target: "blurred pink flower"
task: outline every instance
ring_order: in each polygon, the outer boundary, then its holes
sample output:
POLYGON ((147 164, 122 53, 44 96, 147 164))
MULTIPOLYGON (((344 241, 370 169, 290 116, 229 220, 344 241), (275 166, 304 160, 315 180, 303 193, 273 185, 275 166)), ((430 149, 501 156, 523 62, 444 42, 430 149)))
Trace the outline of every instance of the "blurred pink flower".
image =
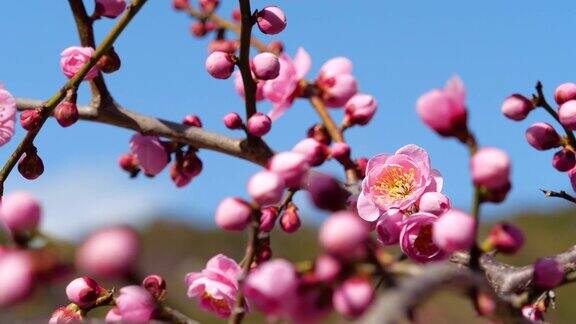
POLYGON ((145 323, 155 318, 159 312, 156 301, 147 290, 140 286, 132 285, 134 286, 127 286, 120 289, 119 294, 115 299, 117 308, 117 312, 125 323, 145 323))
POLYGON ((433 242, 433 225, 438 220, 438 216, 429 213, 419 212, 412 215, 405 220, 402 231, 400 235, 400 246, 403 252, 410 258, 416 262, 421 263, 425 263, 443 259, 447 255, 433 242))
POLYGON ((132 153, 136 155, 140 166, 146 175, 154 176, 161 172, 169 162, 169 158, 168 153, 157 136, 147 136, 140 134, 134 134, 130 141, 130 148, 132 153))
POLYGON ((0 220, 12 234, 16 234, 22 232, 33 231, 38 227, 41 217, 41 208, 37 198, 26 192, 15 192, 7 195, 2 199, 2 203, 0 205, 0 220))
POLYGON ((7 251, 0 256, 0 308, 13 305, 26 299, 31 293, 34 287, 34 276, 33 263, 29 254, 25 252, 7 251))
POLYGON ((13 95, 2 87, 0 84, 0 147, 9 142, 13 136, 15 131, 16 115, 17 110, 16 107, 16 101, 13 95))
POLYGON ((368 228, 363 221, 351 212, 347 211, 341 211, 333 214, 321 225, 319 232, 319 237, 320 245, 328 252, 344 257, 346 257, 354 253, 357 249, 361 247, 364 242, 368 237, 369 233, 368 228))
POLYGON ((462 211, 455 209, 451 209, 443 214, 433 225, 433 240, 435 244, 446 252, 450 253, 461 250, 468 250, 474 244, 476 225, 476 220, 470 215, 462 211))
POLYGON ((346 317, 346 318, 353 319, 360 317, 368 308, 374 300, 375 296, 373 285, 371 282, 363 278, 357 277, 352 277, 343 282, 335 291, 333 295, 333 304, 336 311, 346 317))
POLYGON ((83 318, 80 309, 73 309, 77 307, 73 305, 70 307, 59 307, 52 313, 48 323, 51 324, 62 324, 75 323, 79 323, 83 322, 83 318))
POLYGON ((238 288, 238 277, 242 270, 235 261, 219 253, 207 262, 206 268, 199 272, 193 272, 186 275, 185 282, 188 287, 188 297, 199 299, 200 307, 207 311, 214 313, 222 318, 226 318, 230 316, 235 305, 238 288))

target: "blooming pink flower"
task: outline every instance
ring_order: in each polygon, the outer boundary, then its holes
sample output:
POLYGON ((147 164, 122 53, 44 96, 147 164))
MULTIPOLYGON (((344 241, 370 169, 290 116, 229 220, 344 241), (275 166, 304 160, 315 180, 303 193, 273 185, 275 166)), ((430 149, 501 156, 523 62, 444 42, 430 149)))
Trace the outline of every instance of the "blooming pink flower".
POLYGON ((400 234, 402 230, 403 225, 404 215, 400 210, 396 209, 389 209, 386 213, 386 217, 382 217, 377 223, 376 227, 376 231, 378 239, 382 244, 387 245, 393 245, 399 243, 400 234))
POLYGON ((73 305, 66 307, 59 307, 52 313, 48 323, 51 324, 64 324, 79 323, 83 322, 83 318, 80 309, 73 305))
POLYGON ((132 285, 134 286, 127 286, 120 289, 119 294, 115 299, 117 311, 121 317, 123 322, 132 323, 145 323, 157 317, 159 312, 159 310, 155 300, 146 289, 140 286, 132 285))
POLYGON ((352 277, 343 282, 335 291, 333 295, 333 304, 336 311, 347 318, 352 319, 357 318, 365 312, 375 299, 375 294, 373 286, 371 282, 363 278, 357 277, 352 277))
POLYGON ((0 85, 0 147, 9 142, 13 136, 15 131, 16 115, 17 110, 16 105, 16 101, 13 95, 6 90, 0 85))
POLYGON ((505 99, 502 105, 501 110, 504 115, 508 118, 513 120, 518 121, 525 119, 528 115, 534 108, 534 104, 527 98, 522 95, 518 94, 513 94, 505 99))
POLYGON ((438 220, 438 216, 429 213, 419 212, 412 215, 405 220, 400 236, 400 246, 403 252, 414 261, 420 263, 425 263, 440 260, 446 256, 445 252, 436 245, 433 240, 433 225, 438 220))
POLYGON ((515 226, 511 224, 507 223, 500 223, 492 227, 486 239, 486 242, 484 243, 489 250, 495 249, 499 252, 505 254, 514 254, 523 246, 524 242, 524 236, 521 230, 515 226))
POLYGON ((0 256, 0 288, 0 308, 13 305, 26 299, 30 294, 34 287, 34 276, 33 263, 30 256, 25 252, 6 252, 0 256))
POLYGON ((263 94, 266 99, 272 102, 273 108, 268 114, 271 119, 275 120, 281 116, 292 104, 294 99, 294 94, 298 87, 299 81, 302 80, 311 68, 311 59, 309 55, 303 48, 299 48, 293 60, 287 54, 279 55, 280 69, 279 76, 272 80, 266 81, 263 86, 263 94))
POLYGON ((558 112, 558 116, 561 124, 571 130, 576 130, 576 100, 570 100, 563 103, 560 107, 558 112))
POLYGON ((556 100, 557 104, 561 105, 567 101, 576 99, 576 85, 575 83, 567 82, 569 83, 564 83, 557 87, 554 94, 555 102, 556 100))
POLYGON ((433 240, 436 245, 445 251, 449 253, 461 250, 467 250, 474 244, 475 236, 476 222, 473 217, 462 211, 454 209, 451 209, 443 214, 433 225, 433 240))
POLYGON ((276 259, 262 264, 252 271, 246 280, 244 288, 246 296, 249 302, 252 303, 268 316, 280 316, 285 314, 296 297, 296 290, 298 286, 298 278, 294 267, 290 262, 280 259, 276 259))
POLYGON ((96 281, 91 278, 87 277, 81 277, 73 280, 67 285, 66 290, 66 294, 69 300, 73 303, 77 305, 82 308, 87 308, 92 306, 96 301, 100 295, 104 290, 99 285, 96 281))
POLYGON ((439 192, 425 192, 421 197, 419 201, 418 210, 421 212, 426 212, 434 214, 438 216, 442 215, 444 213, 451 208, 451 203, 448 197, 443 194, 439 192))
POLYGON ((41 208, 40 204, 36 198, 27 192, 15 192, 9 194, 4 197, 0 206, 0 222, 2 222, 10 232, 17 233, 31 231, 35 230, 39 226, 41 215, 41 208))
POLYGON ((205 63, 206 69, 213 78, 220 79, 227 79, 231 76, 234 71, 235 64, 234 59, 232 54, 220 51, 213 51, 207 58, 205 63))
POLYGON ((306 159, 310 166, 318 166, 322 164, 327 158, 329 153, 328 148, 325 144, 319 142, 313 138, 305 138, 296 144, 292 149, 293 152, 295 152, 305 155, 306 159))
POLYGON ((162 171, 169 162, 169 157, 165 147, 164 147, 157 136, 147 136, 139 134, 135 134, 130 141, 130 149, 132 153, 136 155, 140 166, 145 173, 152 176, 156 175, 162 171))
POLYGON ((553 258, 541 258, 536 261, 534 265, 533 282, 536 288, 544 290, 549 290, 554 288, 560 284, 564 279, 564 267, 560 262, 553 258))
POLYGON ((478 150, 473 156, 470 163, 473 181, 476 185, 483 186, 491 190, 501 188, 507 185, 510 181, 511 162, 505 151, 492 147, 485 147, 478 150))
POLYGON ((442 179, 438 171, 431 169, 429 157, 425 150, 415 145, 408 145, 401 148, 393 155, 384 154, 378 155, 369 160, 366 171, 366 176, 362 183, 362 190, 358 199, 357 206, 360 217, 368 221, 376 221, 382 213, 390 208, 405 210, 415 204, 425 191, 440 191, 442 186, 442 179))
POLYGON ((525 135, 528 142, 531 146, 538 150, 546 150, 560 146, 561 139, 559 135, 554 128, 554 127, 547 123, 542 122, 538 122, 530 126, 526 131, 525 135))
POLYGON ((242 271, 239 265, 233 260, 221 254, 218 254, 209 260, 205 268, 200 272, 193 272, 186 275, 185 282, 188 287, 188 297, 199 299, 200 307, 207 311, 214 313, 222 318, 226 318, 230 316, 234 307, 238 290, 238 277, 242 271))
POLYGON ((304 155, 294 152, 288 152, 279 153, 273 156, 268 165, 269 170, 278 174, 288 188, 300 188, 309 170, 309 166, 304 155))
POLYGON ((111 18, 115 18, 122 14, 126 7, 126 0, 96 0, 95 10, 97 14, 106 17, 111 18))
POLYGON ((324 222, 320 228, 319 233, 319 240, 321 245, 326 251, 343 256, 346 256, 354 252, 361 247, 364 242, 368 237, 368 228, 362 221, 352 213, 348 211, 341 211, 335 213, 324 222))
POLYGON ((251 197, 261 206, 272 205, 277 203, 281 200, 284 189, 284 182, 276 173, 264 170, 266 171, 261 171, 253 175, 249 180, 247 185, 247 189, 251 197))
POLYGON ((133 269, 138 258, 140 249, 140 243, 138 235, 132 228, 125 226, 115 226, 102 229, 90 235, 84 243, 79 247, 76 257, 76 263, 78 267, 84 271, 96 276, 105 277, 114 277, 123 276, 130 273, 133 269))
POLYGON ((368 124, 376 112, 378 104, 374 97, 370 95, 366 94, 356 94, 347 101, 344 107, 345 109, 345 119, 343 123, 351 125, 364 125, 368 124))
POLYGON ((268 52, 264 52, 259 54, 254 57, 251 63, 251 68, 254 74, 258 79, 263 80, 270 80, 275 78, 279 75, 280 69, 280 64, 277 56, 273 54, 268 52))
POLYGON ((252 212, 250 205, 245 201, 239 198, 233 197, 228 197, 220 202, 215 214, 215 220, 217 225, 225 230, 234 231, 242 231, 249 223, 251 218, 252 212))
POLYGON ((467 111, 465 103, 465 88, 462 81, 459 77, 455 76, 448 81, 444 89, 435 89, 426 93, 419 98, 417 102, 417 113, 426 125, 442 136, 455 136, 467 130, 467 111))
MULTIPOLYGON (((72 78, 81 70, 83 66, 87 64, 90 59, 94 54, 94 49, 90 47, 82 47, 75 46, 65 49, 61 54, 60 64, 63 72, 68 78, 72 78)), ((100 71, 96 65, 90 69, 90 70, 84 78, 86 80, 91 80, 97 76, 100 71)))
POLYGON ((271 35, 279 33, 285 29, 287 23, 285 15, 283 11, 279 7, 275 6, 268 6, 258 11, 256 19, 258 27, 262 33, 271 35))

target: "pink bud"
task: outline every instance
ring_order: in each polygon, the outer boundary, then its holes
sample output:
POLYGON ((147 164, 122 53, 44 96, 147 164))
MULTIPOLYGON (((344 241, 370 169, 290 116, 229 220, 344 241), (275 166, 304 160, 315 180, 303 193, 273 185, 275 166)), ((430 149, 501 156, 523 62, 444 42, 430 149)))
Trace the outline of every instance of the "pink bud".
MULTIPOLYGON (((63 72, 69 79, 74 77, 90 59, 94 54, 94 49, 90 47, 79 47, 75 46, 65 49, 61 54, 60 65, 63 72)), ((87 74, 84 79, 87 80, 91 80, 97 76, 99 72, 98 67, 94 65, 87 74)))
POLYGON ((60 307, 55 310, 52 314, 49 320, 48 324, 65 324, 82 323, 83 321, 81 310, 74 305, 66 307, 60 307))
POLYGON ((219 0, 199 0, 199 4, 203 11, 207 12, 211 12, 215 10, 215 9, 219 4, 219 0))
POLYGON ((390 209, 386 211, 386 217, 381 217, 376 226, 376 232, 379 240, 382 244, 387 245, 393 245, 398 244, 403 225, 404 213, 397 209, 390 209))
POLYGON ((544 321, 544 313, 538 307, 530 305, 526 306, 524 306, 521 311, 523 316, 527 319, 533 322, 539 323, 544 321))
POLYGON ((258 79, 263 80, 269 80, 274 79, 279 76, 280 68, 280 64, 277 56, 271 53, 267 52, 263 52, 255 56, 252 61, 251 67, 254 74, 258 79))
POLYGON ((341 163, 345 163, 349 161, 350 159, 350 152, 351 150, 349 145, 345 143, 341 142, 336 142, 331 145, 331 153, 332 157, 341 163))
POLYGON ((247 185, 247 190, 253 200, 261 206, 272 205, 278 203, 281 199, 285 187, 282 179, 276 173, 269 171, 260 171, 251 177, 247 185))
POLYGON ((96 0, 95 11, 97 15, 106 17, 111 18, 115 18, 122 14, 126 7, 126 0, 96 0))
POLYGON ((342 271, 342 267, 339 261, 334 257, 327 254, 319 256, 315 261, 314 268, 314 275, 318 280, 330 283, 336 280, 342 271))
POLYGON ((247 129, 250 134, 254 136, 260 137, 265 135, 270 131, 272 126, 272 122, 270 118, 266 115, 262 113, 257 112, 248 119, 247 125, 247 129))
POLYGON ((26 299, 31 293, 34 287, 34 273, 32 261, 27 253, 23 252, 9 252, 0 256, 0 288, 0 308, 13 305, 26 299))
POLYGON ((433 240, 436 245, 445 251, 450 253, 461 250, 467 250, 474 244, 475 236, 476 222, 473 217, 462 211, 454 209, 451 209, 442 215, 433 226, 433 240))
POLYGON ((189 8, 190 7, 190 3, 189 0, 172 0, 172 5, 175 10, 185 10, 189 8))
POLYGON ((451 203, 448 197, 443 194, 439 192, 425 192, 420 198, 418 207, 420 212, 427 212, 439 216, 441 215, 451 208, 451 203))
POLYGON ((20 121, 22 128, 29 131, 37 128, 40 124, 42 118, 39 109, 32 109, 30 110, 26 110, 21 113, 20 117, 20 121))
POLYGON ((536 261, 534 265, 533 282, 536 288, 543 290, 550 290, 554 288, 560 284, 564 279, 564 269, 563 265, 559 263, 556 259, 552 258, 541 258, 536 261))
POLYGON ((208 56, 206 60, 206 68, 210 75, 217 79, 228 79, 232 74, 234 70, 235 61, 234 56, 228 53, 223 52, 219 51, 215 51, 208 56))
POLYGON ((130 141, 130 148, 132 153, 136 155, 140 165, 144 173, 150 176, 154 176, 160 173, 165 168, 169 161, 168 153, 157 136, 147 136, 139 134, 135 134, 130 141))
POLYGON ((358 172, 360 178, 364 178, 366 173, 366 169, 368 164, 368 159, 366 158, 358 158, 356 161, 357 168, 357 172, 358 172))
POLYGON ((156 300, 163 300, 165 296, 166 292, 166 282, 164 278, 158 275, 149 275, 143 280, 142 285, 156 300))
POLYGON ((39 157, 35 148, 33 148, 24 154, 18 164, 18 170, 21 175, 25 178, 29 180, 34 180, 43 174, 44 170, 44 165, 42 159, 39 157))
POLYGON ((502 105, 501 110, 504 115, 508 118, 513 120, 518 121, 525 119, 534 107, 533 103, 529 99, 525 97, 520 94, 513 94, 505 99, 502 105))
POLYGON ((83 277, 72 280, 67 286, 66 289, 66 294, 69 300, 73 303, 77 305, 81 308, 88 308, 92 307, 100 295, 104 290, 99 285, 96 281, 91 278, 87 277, 83 277))
POLYGON ((240 129, 243 127, 243 123, 241 117, 236 113, 229 113, 224 116, 223 120, 226 127, 230 129, 240 129))
MULTIPOLYGON (((190 32, 196 37, 201 37, 205 36, 208 32, 206 25, 204 22, 198 21, 199 22, 194 22, 190 27, 190 32)), ((211 54, 214 51, 210 51, 211 54)))
POLYGON ((275 207, 266 207, 261 210, 260 226, 260 230, 264 232, 271 232, 274 227, 276 221, 278 217, 278 209, 275 207))
POLYGON ((139 286, 127 286, 120 289, 119 295, 115 300, 118 310, 124 322, 133 323, 142 323, 147 322, 155 318, 158 312, 156 302, 153 297, 149 294, 147 290, 139 286))
POLYGON ((203 168, 203 163, 198 157, 196 153, 192 151, 187 151, 183 156, 177 156, 176 160, 171 169, 170 175, 172 180, 179 188, 184 186, 191 182, 194 177, 198 176, 201 172, 203 168))
POLYGON ((530 126, 526 131, 525 135, 528 142, 531 146, 538 150, 546 150, 560 146, 561 139, 556 131, 550 124, 542 122, 538 122, 530 126))
POLYGON ((294 233, 300 228, 301 224, 300 218, 295 205, 289 204, 282 215, 280 221, 281 228, 284 232, 289 233, 294 233))
POLYGON ((569 82, 568 83, 564 83, 557 87, 554 94, 555 101, 556 101, 558 105, 561 105, 567 101, 576 99, 576 84, 569 82))
POLYGON ((376 100, 372 96, 365 94, 355 94, 351 99, 347 101, 344 107, 345 109, 345 124, 352 125, 364 125, 368 124, 373 117, 376 112, 378 106, 376 100))
POLYGON ((284 46, 283 42, 279 41, 272 41, 268 43, 267 50, 272 53, 277 54, 282 54, 284 51, 284 46))
POLYGON ((113 48, 111 48, 98 60, 97 65, 101 72, 109 74, 114 72, 120 69, 121 65, 121 60, 119 56, 113 48))
POLYGON ((375 295, 374 289, 371 282, 363 278, 357 277, 352 277, 343 282, 335 291, 332 299, 334 308, 338 313, 349 319, 354 319, 360 317, 368 308, 372 303, 374 301, 375 295))
POLYGON ((189 126, 201 128, 202 127, 202 123, 200 118, 196 115, 186 115, 183 120, 182 123, 189 126))
POLYGON ((345 208, 347 198, 350 195, 348 191, 341 186, 337 180, 330 176, 320 173, 311 174, 307 189, 311 199, 316 207, 326 210, 333 211, 337 211, 345 208))
POLYGON ((491 147, 485 147, 478 150, 473 156, 470 163, 473 181, 476 185, 483 186, 491 190, 501 188, 509 183, 510 173, 510 160, 507 154, 503 151, 497 148, 491 147))
POLYGON ((491 228, 485 243, 488 249, 495 249, 499 252, 505 254, 514 254, 523 246, 524 242, 524 236, 521 230, 513 225, 508 223, 499 223, 491 228))
POLYGON ((576 100, 569 100, 562 104, 559 109, 558 113, 559 119, 561 124, 571 130, 576 130, 576 100))
POLYGON ((221 201, 217 208, 215 216, 216 224, 223 229, 231 231, 240 231, 244 230, 251 220, 252 210, 249 204, 240 198, 230 197, 221 201))
POLYGON ((54 111, 54 116, 58 123, 63 127, 68 127, 72 125, 78 121, 79 117, 79 113, 76 104, 68 101, 65 101, 58 105, 54 111))
POLYGON ((40 204, 36 198, 27 192, 15 192, 7 195, 3 198, 0 208, 0 221, 2 221, 8 230, 13 233, 27 232, 36 230, 40 222, 41 212, 41 208, 40 204))
POLYGON ((297 143, 292 149, 293 152, 296 152, 304 155, 306 159, 310 166, 318 166, 322 164, 326 159, 329 153, 327 146, 319 142, 313 138, 306 138, 297 143))
POLYGON ((360 218, 347 211, 343 211, 332 214, 321 226, 319 232, 319 238, 321 246, 328 252, 344 256, 354 252, 359 248, 360 248, 368 236, 368 230, 364 223, 360 219, 360 218))
POLYGON ((265 34, 271 34, 269 35, 277 34, 284 30, 287 24, 285 14, 279 7, 275 6, 268 6, 257 12, 257 24, 261 32, 265 34))
POLYGON ((122 155, 121 155, 118 161, 119 166, 125 171, 131 173, 129 174, 134 175, 139 171, 139 167, 138 160, 135 154, 130 153, 126 153, 122 155))
POLYGON ((239 8, 234 8, 231 15, 232 19, 236 22, 241 22, 241 12, 239 8))
POLYGON ((318 80, 318 85, 323 91, 322 97, 325 104, 329 107, 336 108, 344 106, 357 92, 357 83, 353 75, 349 74, 341 74, 333 77, 318 80))
POLYGON ((76 265, 84 271, 98 277, 103 277, 112 278, 128 275, 133 269, 138 259, 140 248, 140 243, 138 235, 134 230, 126 226, 115 226, 99 230, 90 235, 84 243, 79 248, 76 255, 76 265))
POLYGON ((269 170, 278 174, 284 181, 285 185, 289 188, 300 188, 308 172, 309 166, 304 155, 294 152, 283 152, 275 155, 270 161, 268 167, 269 170))
POLYGON ((576 157, 573 151, 564 148, 559 151, 555 153, 552 160, 552 164, 554 168, 561 172, 565 172, 571 170, 576 164, 576 157))

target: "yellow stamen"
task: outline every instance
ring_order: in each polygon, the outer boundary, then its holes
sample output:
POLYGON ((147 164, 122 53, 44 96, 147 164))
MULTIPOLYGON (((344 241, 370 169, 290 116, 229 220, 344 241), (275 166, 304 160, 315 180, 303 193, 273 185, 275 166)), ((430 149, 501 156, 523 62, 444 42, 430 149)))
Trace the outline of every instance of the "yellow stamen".
POLYGON ((409 196, 416 185, 415 176, 416 172, 414 168, 411 168, 407 170, 401 167, 392 167, 384 170, 377 181, 374 187, 376 194, 385 196, 391 201, 399 201, 409 196))

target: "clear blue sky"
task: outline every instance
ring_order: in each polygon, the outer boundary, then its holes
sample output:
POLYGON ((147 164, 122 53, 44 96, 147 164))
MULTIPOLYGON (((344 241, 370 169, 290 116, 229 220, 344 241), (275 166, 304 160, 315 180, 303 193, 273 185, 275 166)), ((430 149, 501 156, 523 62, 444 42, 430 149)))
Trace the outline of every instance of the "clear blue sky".
MULTIPOLYGON (((312 78, 325 59, 343 55, 352 59, 361 90, 374 95, 381 105, 375 120, 367 127, 353 129, 347 135, 356 156, 369 156, 383 152, 391 152, 408 143, 415 143, 429 150, 433 164, 445 176, 445 191, 459 208, 469 208, 471 192, 466 150, 454 140, 442 140, 421 124, 415 113, 414 103, 424 91, 441 86, 452 74, 459 74, 467 85, 471 127, 482 144, 498 146, 508 151, 513 161, 513 190, 505 204, 485 209, 487 216, 504 215, 516 209, 566 207, 565 202, 546 200, 537 188, 570 189, 567 177, 553 170, 550 164, 552 152, 536 152, 524 141, 524 131, 532 122, 551 119, 541 111, 536 111, 523 123, 507 121, 499 112, 501 101, 514 91, 530 94, 537 79, 543 81, 549 95, 560 82, 575 81, 575 50, 572 23, 576 17, 576 8, 570 0, 554 1, 553 5, 534 0, 514 1, 335 1, 319 0, 314 1, 252 1, 253 9, 274 3, 285 9, 289 27, 278 37, 267 37, 255 30, 255 35, 266 41, 278 38, 285 42, 288 53, 293 54, 298 46, 305 47, 313 57, 312 78)), ((63 130, 52 120, 36 141, 46 166, 45 176, 34 182, 23 181, 17 172, 11 176, 6 187, 8 192, 19 189, 32 190, 45 201, 48 219, 45 223, 51 231, 84 229, 90 224, 137 219, 158 210, 167 210, 206 225, 212 225, 212 212, 221 198, 231 195, 245 196, 245 181, 258 167, 206 150, 200 153, 205 163, 204 173, 185 189, 174 188, 166 172, 152 180, 144 178, 129 180, 116 166, 117 155, 127 151, 130 132, 103 125, 81 123, 63 130)), ((119 39, 115 48, 122 58, 122 70, 106 78, 110 89, 120 103, 145 114, 176 120, 189 113, 200 114, 206 128, 235 135, 222 126, 221 117, 229 111, 242 111, 243 103, 234 91, 232 81, 213 80, 204 70, 207 40, 193 39, 188 30, 191 21, 184 15, 174 12, 167 0, 151 0, 119 39)), ((0 81, 17 96, 43 99, 52 95, 65 80, 59 69, 58 61, 61 50, 78 42, 73 20, 66 1, 1 1, 0 6, 0 27, 3 47, 0 53, 0 81)), ((276 150, 289 149, 317 118, 305 102, 300 102, 276 124, 267 139, 276 150)), ((4 161, 24 133, 20 128, 14 141, 0 149, 0 160, 4 161)), ((101 39, 113 24, 109 19, 96 25, 97 38, 101 39)), ((220 13, 227 17, 237 1, 223 0, 220 13)), ((340 172, 335 164, 324 166, 327 171, 340 172)), ((269 104, 260 104, 259 109, 267 112, 269 104)), ((93 1, 85 1, 90 8, 93 1)))

